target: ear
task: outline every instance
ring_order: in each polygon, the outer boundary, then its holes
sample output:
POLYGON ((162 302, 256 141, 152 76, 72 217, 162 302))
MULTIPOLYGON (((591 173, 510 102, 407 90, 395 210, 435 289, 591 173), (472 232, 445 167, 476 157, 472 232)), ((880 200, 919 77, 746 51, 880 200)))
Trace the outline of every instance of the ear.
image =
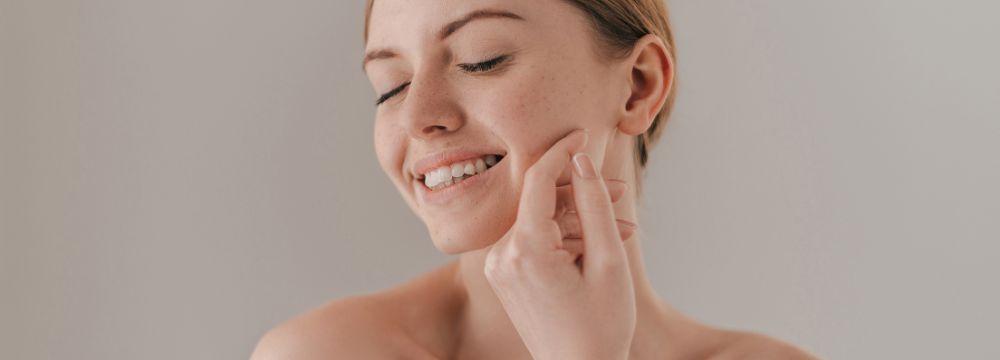
POLYGON ((630 56, 625 63, 625 69, 628 73, 629 81, 628 98, 623 107, 618 128, 622 133, 633 136, 642 134, 650 127, 657 114, 672 91, 674 76, 674 60, 664 43, 657 35, 648 34, 637 41, 630 56))

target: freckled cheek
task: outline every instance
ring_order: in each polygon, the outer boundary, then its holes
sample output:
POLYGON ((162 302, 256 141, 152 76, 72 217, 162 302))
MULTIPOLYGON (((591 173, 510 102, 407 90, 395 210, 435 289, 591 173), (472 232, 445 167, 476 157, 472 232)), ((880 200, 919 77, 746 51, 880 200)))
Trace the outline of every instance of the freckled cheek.
POLYGON ((504 82, 503 86, 495 86, 489 93, 488 100, 481 103, 483 108, 488 109, 484 113, 489 115, 483 118, 494 133, 501 137, 514 150, 529 147, 541 138, 546 138, 546 135, 561 127, 555 119, 550 105, 551 99, 551 94, 546 81, 538 76, 523 76, 504 82))
POLYGON ((544 73, 540 71, 508 81, 503 87, 494 88, 490 96, 494 101, 483 104, 491 109, 493 116, 487 118, 494 132, 504 140, 512 152, 520 158, 516 165, 524 170, 546 151, 554 142, 574 129, 587 126, 584 118, 587 104, 581 99, 577 99, 580 89, 573 89, 578 86, 570 79, 568 74, 556 73, 544 73))

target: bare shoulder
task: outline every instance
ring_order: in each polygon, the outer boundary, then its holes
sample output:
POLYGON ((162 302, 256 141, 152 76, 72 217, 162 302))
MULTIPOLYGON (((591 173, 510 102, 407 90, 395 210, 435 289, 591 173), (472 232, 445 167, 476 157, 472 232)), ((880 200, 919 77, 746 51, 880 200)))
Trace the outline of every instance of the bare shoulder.
POLYGON ((777 359, 800 360, 815 360, 819 358, 794 345, 765 335, 747 332, 727 331, 725 337, 724 345, 719 347, 710 358, 719 360, 754 359, 777 359))
POLYGON ((267 332, 259 341, 251 357, 252 360, 293 359, 327 359, 333 357, 358 358, 389 357, 401 350, 393 347, 393 342, 398 340, 397 332, 391 321, 379 315, 377 299, 370 295, 345 298, 334 301, 285 322, 267 332))
POLYGON ((371 294, 353 296, 336 300, 284 322, 264 334, 258 342, 251 357, 252 360, 294 359, 367 358, 398 358, 402 355, 413 359, 434 358, 421 343, 427 343, 419 338, 420 325, 433 321, 433 307, 442 302, 427 293, 440 293, 437 279, 446 276, 448 269, 443 268, 395 287, 371 294))

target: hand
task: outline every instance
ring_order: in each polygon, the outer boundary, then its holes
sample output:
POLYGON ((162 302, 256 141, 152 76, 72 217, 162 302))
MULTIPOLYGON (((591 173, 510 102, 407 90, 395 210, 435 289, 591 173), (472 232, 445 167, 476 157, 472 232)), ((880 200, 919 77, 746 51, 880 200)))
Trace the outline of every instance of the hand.
POLYGON ((587 140, 586 132, 577 130, 555 143, 526 173, 515 225, 488 251, 483 272, 534 359, 627 359, 636 321, 634 292, 627 259, 616 222, 608 189, 588 156, 580 152, 587 140), (578 255, 568 250, 564 232, 557 219, 560 214, 556 181, 573 159, 572 196, 582 237, 583 256, 580 263, 576 263, 578 255))
MULTIPOLYGON (((567 184, 556 188, 557 197, 556 220, 561 232, 563 249, 577 255, 576 259, 579 260, 584 253, 583 232, 575 204, 572 184, 567 184)), ((612 203, 616 203, 624 195, 628 188, 628 184, 623 181, 610 179, 605 181, 605 185, 608 190, 612 203)), ((616 219, 617 226, 621 240, 629 239, 637 228, 636 224, 624 219, 616 219)))

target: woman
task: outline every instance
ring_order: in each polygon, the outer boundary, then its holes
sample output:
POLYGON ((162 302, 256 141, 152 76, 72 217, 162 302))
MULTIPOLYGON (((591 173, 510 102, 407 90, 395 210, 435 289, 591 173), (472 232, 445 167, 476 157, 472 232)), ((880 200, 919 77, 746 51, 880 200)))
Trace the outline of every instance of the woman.
POLYGON ((650 149, 669 113, 673 96, 674 50, 665 7, 659 0, 569 0, 441 1, 378 0, 367 3, 364 70, 378 93, 374 136, 379 163, 413 211, 424 221, 438 250, 460 255, 458 260, 390 290, 336 301, 281 325, 264 336, 256 348, 253 359, 401 358, 426 359, 563 359, 812 358, 789 344, 759 335, 711 328, 684 316, 657 297, 645 274, 635 223, 639 180, 650 149))

